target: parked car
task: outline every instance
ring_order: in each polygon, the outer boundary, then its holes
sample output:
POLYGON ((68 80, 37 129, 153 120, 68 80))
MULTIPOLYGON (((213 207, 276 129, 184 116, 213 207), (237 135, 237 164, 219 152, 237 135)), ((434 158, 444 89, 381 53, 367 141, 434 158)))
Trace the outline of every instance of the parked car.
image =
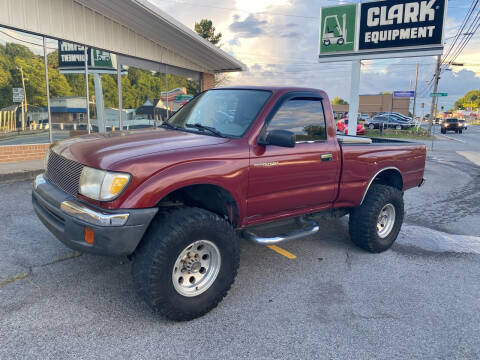
POLYGON ((467 124, 466 120, 460 119, 459 121, 462 128, 462 130, 467 130, 467 124))
POLYGON ((79 251, 104 255, 128 255, 132 262, 133 283, 139 294, 152 309, 173 320, 190 320, 209 312, 225 297, 236 277, 240 256, 238 237, 242 237, 258 245, 269 245, 317 233, 321 228, 315 218, 349 216, 349 234, 356 245, 372 253, 388 250, 397 238, 404 218, 404 191, 422 185, 426 156, 425 144, 350 136, 337 136, 331 106, 325 91, 299 88, 244 87, 212 89, 202 93, 187 103, 159 128, 146 130, 82 136, 53 143, 46 154, 46 172, 35 178, 32 194, 33 208, 44 225, 64 244, 79 251), (286 218, 296 219, 292 230, 286 233, 279 227, 269 227, 270 236, 261 235, 254 226, 265 224, 283 226, 286 218))
POLYGON ((441 128, 441 133, 446 135, 447 131, 453 131, 456 133, 462 133, 463 129, 463 127, 459 120, 456 118, 448 118, 442 123, 441 128))
POLYGON ((383 125, 384 128, 393 128, 399 130, 403 130, 408 129, 414 126, 414 123, 404 121, 394 116, 380 115, 382 116, 376 116, 366 121, 365 126, 371 129, 379 129, 383 125))
POLYGON ((414 120, 410 117, 397 112, 381 112, 376 115, 378 115, 391 116, 402 119, 410 122, 414 120))
POLYGON ((364 113, 360 113, 362 114, 359 114, 359 120, 364 121, 366 121, 369 117, 369 115, 364 113))
MULTIPOLYGON (((339 120, 337 123, 337 131, 342 132, 340 133, 348 134, 348 118, 346 118, 339 120)), ((357 135, 365 135, 365 129, 363 125, 358 123, 357 124, 357 132, 356 130, 357 135)))

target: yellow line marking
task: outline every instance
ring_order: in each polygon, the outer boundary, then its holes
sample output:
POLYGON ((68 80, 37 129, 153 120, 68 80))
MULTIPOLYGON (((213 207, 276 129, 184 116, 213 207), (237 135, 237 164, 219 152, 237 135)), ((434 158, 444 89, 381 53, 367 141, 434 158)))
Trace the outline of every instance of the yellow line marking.
POLYGON ((296 257, 297 256, 284 249, 278 246, 274 245, 268 245, 267 247, 276 252, 290 259, 295 259, 296 257))
POLYGON ((29 276, 29 274, 25 272, 26 273, 21 273, 13 276, 13 277, 8 278, 0 283, 0 288, 5 286, 11 283, 25 278, 29 276))

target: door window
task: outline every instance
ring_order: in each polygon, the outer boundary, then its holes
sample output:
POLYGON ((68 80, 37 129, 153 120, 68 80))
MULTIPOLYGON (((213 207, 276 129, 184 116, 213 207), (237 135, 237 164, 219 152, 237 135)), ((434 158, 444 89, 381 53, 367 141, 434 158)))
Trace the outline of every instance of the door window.
POLYGON ((314 141, 326 140, 326 126, 323 108, 321 99, 300 99, 294 98, 283 103, 269 123, 267 129, 267 133, 272 130, 278 129, 291 131, 295 133, 297 142, 314 141))

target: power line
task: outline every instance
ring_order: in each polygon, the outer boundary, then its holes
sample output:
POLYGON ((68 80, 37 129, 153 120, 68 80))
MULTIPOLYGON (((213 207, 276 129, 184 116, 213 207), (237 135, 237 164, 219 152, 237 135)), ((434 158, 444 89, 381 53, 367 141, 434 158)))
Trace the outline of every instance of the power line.
POLYGON ((463 40, 458 47, 455 53, 453 54, 451 59, 448 64, 451 65, 457 58, 462 52, 468 43, 480 27, 480 10, 479 10, 475 19, 471 24, 463 40))
POLYGON ((472 14, 478 4, 479 0, 476 0, 476 1, 472 3, 464 18, 458 31, 456 35, 455 34, 455 39, 450 46, 442 61, 441 65, 445 63, 450 53, 453 49, 454 47, 461 35, 472 14))

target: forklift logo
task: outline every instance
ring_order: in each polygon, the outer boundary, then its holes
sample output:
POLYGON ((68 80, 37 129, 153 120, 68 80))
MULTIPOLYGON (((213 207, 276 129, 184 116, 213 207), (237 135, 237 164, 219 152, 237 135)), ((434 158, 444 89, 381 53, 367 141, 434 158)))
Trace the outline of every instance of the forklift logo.
POLYGON ((347 5, 323 8, 322 9, 321 17, 320 52, 323 53, 327 53, 343 51, 354 51, 354 42, 356 19, 356 5, 347 5))

